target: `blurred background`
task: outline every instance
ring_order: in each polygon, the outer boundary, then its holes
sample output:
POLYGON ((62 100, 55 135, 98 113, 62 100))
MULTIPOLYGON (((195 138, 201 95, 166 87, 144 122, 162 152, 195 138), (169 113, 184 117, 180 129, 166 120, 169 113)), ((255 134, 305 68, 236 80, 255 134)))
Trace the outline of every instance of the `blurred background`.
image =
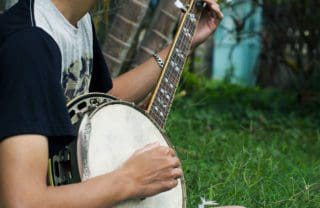
MULTIPOLYGON (((320 15, 315 10, 320 4, 317 0, 302 1, 294 0, 289 1, 277 0, 270 0, 266 1, 260 0, 224 0, 221 4, 225 17, 215 35, 193 53, 191 57, 189 70, 205 77, 248 86, 274 87, 284 89, 294 89, 299 91, 310 90, 318 90, 317 79, 320 75, 319 62, 319 22, 320 15)), ((173 6, 174 0, 99 0, 92 12, 98 35, 105 54, 105 58, 112 71, 114 76, 133 67, 149 57, 151 53, 159 50, 171 42, 177 23, 177 19, 181 12, 173 6)), ((14 4, 18 0, 0 0, 0 10, 4 10, 14 4)))
MULTIPOLYGON (((201 197, 217 201, 221 204, 237 204, 249 207, 320 207, 320 88, 320 25, 319 0, 233 0, 220 2, 225 17, 215 34, 193 52, 189 58, 167 127, 167 131, 182 161, 185 173, 188 192, 188 207, 197 207, 201 197)), ((105 58, 114 77, 138 65, 172 41, 181 13, 174 5, 174 0, 99 0, 92 13, 97 33, 105 58)), ((0 10, 3 11, 11 6, 17 0, 0 0, 0 10)))

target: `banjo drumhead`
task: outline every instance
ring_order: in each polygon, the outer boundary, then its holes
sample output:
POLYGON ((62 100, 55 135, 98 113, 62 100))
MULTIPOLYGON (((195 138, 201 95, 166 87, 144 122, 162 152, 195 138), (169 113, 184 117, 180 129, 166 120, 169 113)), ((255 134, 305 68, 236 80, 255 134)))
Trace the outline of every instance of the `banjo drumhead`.
MULTIPOLYGON (((89 119, 91 127, 90 132, 90 139, 86 142, 78 142, 78 151, 81 149, 86 148, 86 151, 80 151, 86 154, 80 157, 85 158, 87 164, 85 168, 87 173, 81 180, 85 180, 110 172, 120 167, 136 150, 141 148, 148 144, 158 141, 162 145, 169 146, 165 138, 161 132, 148 117, 138 110, 128 104, 118 103, 109 103, 99 108, 91 114, 89 119), (86 144, 87 146, 82 148, 81 145, 86 144)), ((178 186, 171 190, 143 200, 131 200, 115 206, 117 208, 153 208, 157 207, 174 208, 185 208, 185 199, 184 184, 180 179, 178 185, 178 186)))

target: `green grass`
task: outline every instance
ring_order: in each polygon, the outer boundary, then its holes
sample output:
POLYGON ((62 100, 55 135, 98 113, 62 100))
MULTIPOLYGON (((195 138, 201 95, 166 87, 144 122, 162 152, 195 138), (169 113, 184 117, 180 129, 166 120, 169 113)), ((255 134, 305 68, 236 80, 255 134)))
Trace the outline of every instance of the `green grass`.
POLYGON ((317 100, 303 106, 297 104, 295 94, 287 92, 242 87, 205 81, 189 74, 181 88, 186 91, 187 95, 176 99, 167 126, 167 132, 176 148, 183 165, 187 185, 188 199, 188 208, 197 208, 201 196, 214 200, 223 205, 237 204, 249 207, 295 207, 299 208, 310 207, 320 207, 320 117, 319 104, 317 100))

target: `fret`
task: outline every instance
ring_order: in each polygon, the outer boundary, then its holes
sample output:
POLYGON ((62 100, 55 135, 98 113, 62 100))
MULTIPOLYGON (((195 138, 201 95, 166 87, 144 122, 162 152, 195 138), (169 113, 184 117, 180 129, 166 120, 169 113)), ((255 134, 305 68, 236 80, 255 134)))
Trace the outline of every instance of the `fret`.
POLYGON ((149 115, 153 118, 156 123, 157 121, 157 124, 161 126, 160 124, 164 123, 163 122, 162 120, 164 120, 160 118, 159 113, 160 111, 159 110, 155 110, 153 107, 149 113, 149 115))
POLYGON ((174 79, 171 77, 166 79, 169 81, 167 83, 163 82, 159 87, 160 93, 164 94, 160 91, 165 91, 167 95, 168 92, 169 93, 173 93, 174 88, 175 90, 176 83, 176 79, 174 79))
POLYGON ((163 102, 169 101, 170 101, 170 100, 173 96, 174 91, 165 87, 161 90, 161 95, 159 95, 163 97, 161 98, 165 101, 163 102))
POLYGON ((164 128, 174 97, 176 90, 182 75, 183 69, 186 59, 189 54, 189 50, 191 46, 191 41, 196 29, 197 23, 200 17, 202 10, 196 9, 197 0, 191 0, 190 3, 191 7, 188 7, 188 9, 183 16, 181 25, 180 25, 173 44, 167 59, 162 73, 158 83, 155 91, 153 95, 147 111, 157 124, 162 128, 164 128))
POLYGON ((177 79, 174 79, 172 75, 169 77, 164 79, 168 80, 166 81, 165 81, 163 85, 166 86, 167 89, 171 90, 175 88, 176 83, 177 79))

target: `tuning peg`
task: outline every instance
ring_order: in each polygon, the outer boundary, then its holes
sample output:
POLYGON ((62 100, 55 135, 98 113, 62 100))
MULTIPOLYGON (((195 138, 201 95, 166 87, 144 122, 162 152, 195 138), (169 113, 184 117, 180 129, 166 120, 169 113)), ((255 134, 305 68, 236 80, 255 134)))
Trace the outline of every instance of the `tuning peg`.
POLYGON ((188 7, 184 5, 180 0, 176 0, 174 4, 176 4, 174 5, 182 11, 182 12, 186 13, 188 8, 186 8, 188 7))

